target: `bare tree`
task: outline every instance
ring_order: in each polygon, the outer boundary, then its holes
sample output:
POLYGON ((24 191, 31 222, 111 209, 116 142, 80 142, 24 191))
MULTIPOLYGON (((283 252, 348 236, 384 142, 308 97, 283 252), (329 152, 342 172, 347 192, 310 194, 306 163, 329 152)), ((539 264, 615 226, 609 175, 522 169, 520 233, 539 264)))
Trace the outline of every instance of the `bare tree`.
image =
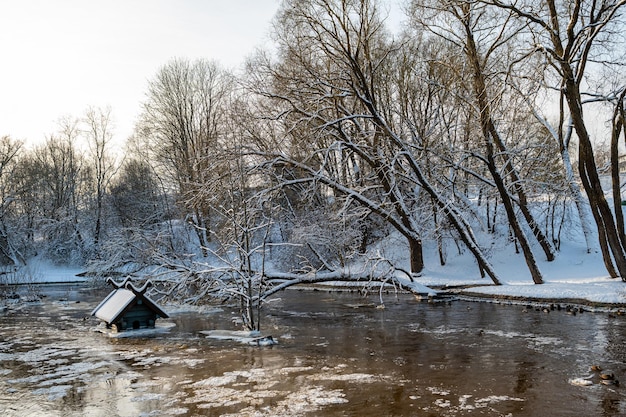
POLYGON ((220 221, 220 227, 216 234, 219 245, 217 249, 210 252, 218 259, 219 271, 212 271, 211 275, 216 276, 221 283, 221 296, 238 300, 243 326, 249 330, 261 330, 261 310, 265 297, 266 285, 266 265, 269 253, 269 237, 273 228, 274 216, 279 215, 279 207, 272 202, 271 194, 254 187, 252 178, 260 179, 253 172, 254 167, 244 151, 240 138, 233 137, 227 150, 219 155, 218 162, 213 165, 223 174, 214 181, 205 185, 203 192, 213 194, 217 193, 223 196, 219 203, 212 206, 220 221))
POLYGON ((217 297, 223 302, 234 302, 239 309, 242 326, 248 330, 261 330, 261 311, 268 287, 266 280, 266 265, 269 261, 270 236, 274 227, 275 218, 280 212, 280 207, 272 201, 272 192, 267 187, 267 173, 257 169, 259 165, 254 156, 255 145, 249 133, 251 129, 250 123, 243 123, 246 103, 241 101, 230 103, 230 115, 228 129, 219 148, 212 151, 211 155, 206 155, 205 168, 211 172, 202 184, 198 184, 196 198, 205 200, 213 214, 212 244, 206 247, 207 256, 199 259, 177 255, 157 257, 163 270, 160 274, 161 290, 165 296, 194 303, 217 297), (177 277, 171 280, 171 271, 176 271, 177 277))
POLYGON ((127 159, 122 165, 118 174, 113 180, 110 189, 112 204, 123 228, 135 228, 148 227, 153 224, 166 219, 168 215, 163 203, 163 198, 158 182, 151 167, 144 161, 137 159, 127 159))
MULTIPOLYGON (((562 107, 566 105, 572 127, 578 139, 579 174, 590 203, 591 210, 597 226, 599 242, 605 265, 611 276, 615 277, 620 276, 626 281, 626 254, 618 233, 613 213, 604 195, 595 159, 592 141, 584 116, 582 86, 589 69, 590 64, 616 27, 621 10, 626 4, 626 0, 577 0, 573 2, 556 0, 534 1, 526 5, 498 0, 484 0, 486 4, 503 9, 509 10, 532 29, 532 44, 534 51, 544 56, 556 81, 555 90, 560 92, 562 107)), ((562 111, 561 120, 567 119, 562 111)))
POLYGON ((115 159, 112 153, 112 141, 113 137, 111 115, 111 109, 89 108, 86 111, 83 122, 85 126, 84 134, 86 139, 93 167, 93 175, 95 182, 95 217, 93 239, 96 250, 101 238, 102 229, 104 200, 108 186, 117 169, 115 159))
POLYGON ((419 15, 422 25, 453 44, 465 54, 474 100, 468 100, 475 112, 481 128, 485 153, 483 160, 487 167, 505 209, 510 227, 520 245, 534 283, 542 283, 543 279, 530 244, 515 210, 515 202, 509 187, 517 196, 516 203, 544 251, 547 259, 551 262, 555 256, 554 249, 530 212, 528 200, 523 182, 512 160, 511 151, 507 148, 496 113, 495 105, 504 101, 495 94, 503 94, 505 90, 504 78, 508 69, 498 62, 507 59, 500 50, 509 47, 523 27, 519 25, 510 25, 508 17, 488 12, 484 6, 461 0, 454 2, 443 2, 433 6, 419 7, 414 15, 419 15), (437 17, 442 13, 448 14, 453 20, 437 17), (420 13, 425 10, 434 10, 436 14, 420 13), (510 187, 507 183, 506 177, 510 178, 510 187), (501 25, 493 25, 498 20, 501 25), (442 23, 436 24, 439 19, 442 23))
POLYGON ((38 164, 33 152, 25 152, 19 160, 12 174, 12 186, 15 191, 16 214, 17 218, 16 221, 21 231, 26 246, 29 246, 31 250, 35 243, 36 223, 39 219, 41 204, 41 177, 38 168, 38 164))
POLYGON ((15 249, 12 241, 16 240, 9 228, 13 225, 10 218, 11 214, 11 206, 15 206, 15 201, 18 197, 19 189, 14 186, 13 178, 17 165, 18 155, 22 149, 23 143, 8 136, 2 136, 0 139, 0 266, 14 265, 25 261, 15 249))
POLYGON ((64 118, 60 120, 58 133, 50 136, 45 143, 34 150, 34 163, 36 168, 33 172, 37 173, 40 185, 39 199, 41 214, 39 228, 48 246, 47 251, 56 261, 63 262, 82 261, 85 247, 85 240, 80 221, 80 208, 89 192, 90 174, 76 148, 76 143, 79 137, 78 119, 64 118))
POLYGON ((619 152, 619 143, 620 137, 624 138, 626 144, 626 113, 625 109, 626 95, 626 87, 622 87, 622 91, 617 96, 614 101, 614 109, 612 117, 611 130, 610 161, 611 165, 612 185, 612 190, 617 232, 623 246, 626 246, 626 236, 624 218, 622 208, 623 199, 621 191, 622 185, 619 152))
POLYGON ((389 107, 395 94, 385 90, 391 55, 399 48, 387 40, 382 21, 374 4, 368 1, 333 1, 315 0, 303 2, 286 2, 279 17, 277 39, 280 45, 282 61, 276 65, 268 62, 260 72, 272 78, 271 85, 258 89, 259 93, 275 99, 281 110, 285 128, 302 154, 291 156, 286 153, 277 154, 273 164, 287 174, 283 183, 290 185, 307 182, 324 185, 334 194, 361 205, 384 219, 407 239, 412 273, 419 273, 424 267, 419 219, 421 194, 427 195, 445 215, 486 272, 497 283, 496 274, 484 256, 469 225, 455 205, 432 185, 425 174, 421 163, 423 138, 416 129, 404 131, 392 116, 395 112, 389 107), (340 175, 342 166, 349 175, 340 175))
POLYGON ((204 254, 210 237, 210 206, 197 191, 204 184, 210 181, 211 170, 207 169, 207 163, 218 146, 224 120, 224 104, 231 88, 231 77, 215 63, 202 60, 192 62, 178 59, 172 61, 161 68, 150 84, 143 110, 137 129, 137 135, 145 141, 152 156, 152 162, 160 173, 177 188, 180 203, 185 207, 187 218, 193 226, 204 254))

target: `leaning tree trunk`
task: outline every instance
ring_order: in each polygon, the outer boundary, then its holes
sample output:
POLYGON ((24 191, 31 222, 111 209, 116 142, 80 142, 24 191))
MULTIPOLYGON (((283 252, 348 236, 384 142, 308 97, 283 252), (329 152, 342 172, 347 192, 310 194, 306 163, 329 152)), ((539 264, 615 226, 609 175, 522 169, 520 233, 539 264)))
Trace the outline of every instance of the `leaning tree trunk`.
POLYGON ((613 118, 613 124, 611 139, 611 167, 612 183, 613 201, 617 232, 623 247, 626 246, 626 237, 624 227, 624 218, 622 209, 621 186, 621 180, 619 164, 619 152, 618 148, 619 142, 619 138, 623 129, 626 131, 624 124, 624 109, 623 104, 626 93, 626 89, 624 89, 616 105, 613 118))
MULTIPOLYGON (((605 198, 594 158, 593 148, 586 125, 584 120, 580 89, 580 83, 594 37, 598 32, 588 32, 586 37, 581 38, 586 42, 585 47, 580 50, 580 55, 573 56, 573 52, 576 48, 574 44, 580 40, 574 33, 574 23, 579 21, 581 3, 577 1, 573 10, 576 15, 571 16, 570 24, 567 28, 568 44, 564 47, 560 37, 562 33, 558 30, 559 16, 555 1, 549 0, 547 4, 553 29, 550 33, 551 40, 554 47, 553 54, 559 58, 559 63, 562 80, 562 92, 569 110, 571 120, 579 141, 579 172, 582 183, 589 200, 592 213, 597 226, 603 258, 606 265, 615 265, 617 273, 626 282, 626 255, 621 241, 618 234, 611 208, 605 198)), ((624 4, 616 4, 614 9, 610 4, 607 8, 597 11, 598 27, 600 31, 606 22, 603 15, 610 20, 619 7, 624 4)))
POLYGON ((405 142, 399 137, 380 114, 377 109, 371 101, 365 101, 364 103, 373 117, 374 121, 398 148, 399 152, 404 158, 414 175, 417 182, 436 204, 446 215, 451 224, 459 234, 463 242, 475 257, 481 271, 481 277, 484 271, 491 278, 494 284, 500 285, 501 283, 496 273, 479 246, 470 226, 456 209, 455 205, 440 195, 427 179, 417 161, 413 158, 412 153, 407 147, 405 142))
POLYGON ((626 255, 618 234, 612 211, 604 195, 595 161, 591 141, 583 117, 582 105, 579 100, 580 94, 571 67, 566 63, 561 63, 566 77, 565 95, 575 130, 579 139, 579 171, 583 186, 587 194, 598 229, 601 249, 605 247, 602 251, 605 264, 614 263, 617 271, 622 280, 626 281, 626 255), (603 246, 603 236, 605 237, 607 245, 603 246))
MULTIPOLYGON (((451 224, 459 233, 463 241, 474 255, 482 271, 486 272, 497 286, 501 284, 495 271, 488 261, 477 243, 469 225, 456 210, 455 205, 441 196, 429 182, 422 171, 420 166, 414 157, 413 150, 409 148, 404 140, 390 127, 385 118, 376 105, 375 92, 371 89, 372 85, 366 76, 358 59, 350 53, 346 53, 347 61, 350 65, 350 70, 354 79, 352 86, 356 95, 372 117, 372 121, 379 127, 384 135, 389 138, 398 149, 397 154, 402 156, 412 171, 418 184, 431 196, 438 206, 447 216, 451 224)), ((416 248, 415 268, 419 266, 416 248)), ((418 247, 417 242, 413 242, 413 249, 418 247)))
POLYGON ((592 225, 591 212, 591 208, 588 199, 585 199, 577 182, 574 177, 574 171, 569 154, 568 147, 562 144, 560 151, 561 159, 564 165, 567 184, 578 213, 587 249, 587 253, 591 253, 597 247, 594 243, 595 236, 592 225))
POLYGON ((494 143, 498 141, 496 128, 492 121, 485 80, 480 61, 477 48, 469 22, 464 22, 466 33, 466 47, 465 51, 472 67, 472 74, 474 91, 479 109, 482 134, 485 141, 487 156, 487 166, 493 178, 503 203, 509 223, 521 247, 534 284, 543 284, 543 278, 537 264, 529 243, 517 217, 510 194, 509 194, 503 179, 497 168, 494 157, 495 152, 494 143))
POLYGON ((617 275, 611 274, 614 277, 620 276, 624 280, 626 280, 626 257, 620 240, 617 231, 616 225, 613 218, 613 214, 604 195, 597 171, 590 142, 586 143, 579 135, 580 140, 579 151, 580 156, 579 167, 580 174, 583 186, 588 196, 593 215, 598 228, 598 235, 605 264, 615 264, 617 271, 617 275))
POLYGON ((483 272, 487 274, 496 285, 501 285, 500 281, 495 271, 483 253, 474 236, 471 227, 457 210, 455 205, 440 195, 427 179, 417 161, 413 158, 412 153, 407 147, 405 143, 386 122, 372 102, 372 101, 363 101, 373 117, 374 121, 398 148, 399 152, 404 158, 414 175, 417 182, 436 204, 446 215, 451 224, 459 234, 463 242, 475 257, 481 271, 481 277, 483 272))
POLYGON ((547 261, 551 262, 556 258, 555 249, 537 223, 528 206, 528 200, 523 186, 521 180, 514 167, 500 136, 494 128, 492 135, 501 153, 505 159, 505 165, 508 169, 511 182, 513 185, 513 189, 518 197, 518 206, 536 239, 542 248, 546 257, 547 261))
POLYGON ((521 226, 516 214, 512 200, 507 190, 503 180, 495 164, 492 151, 491 146, 488 146, 488 167, 491 173, 503 203, 508 220, 516 238, 520 245, 527 265, 534 283, 539 284, 543 284, 543 278, 541 272, 538 267, 533 253, 527 238, 521 226))

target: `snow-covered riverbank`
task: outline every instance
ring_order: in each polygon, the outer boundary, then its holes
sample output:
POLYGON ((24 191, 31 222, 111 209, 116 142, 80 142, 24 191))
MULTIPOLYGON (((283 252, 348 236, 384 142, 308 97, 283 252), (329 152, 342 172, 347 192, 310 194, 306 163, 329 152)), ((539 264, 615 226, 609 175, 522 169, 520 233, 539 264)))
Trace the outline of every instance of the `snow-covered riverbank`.
MULTIPOLYGON (((606 272, 600 252, 587 253, 580 241, 573 239, 563 243, 556 259, 552 263, 538 258, 539 266, 544 276, 545 283, 541 285, 534 285, 531 278, 522 255, 515 253, 513 244, 492 248, 489 257, 503 284, 495 287, 488 278, 481 278, 474 259, 469 252, 448 254, 446 266, 438 265, 435 249, 427 246, 427 257, 426 268, 418 279, 419 284, 431 287, 442 288, 463 287, 463 292, 478 296, 536 300, 573 300, 594 304, 626 306, 626 284, 619 279, 611 279, 606 272)), ((9 283, 31 284, 84 282, 90 279, 78 275, 82 270, 77 267, 69 267, 59 266, 45 260, 35 259, 20 273, 13 274, 9 283)), ((407 252, 403 247, 404 241, 391 239, 387 243, 382 255, 401 264, 409 262, 402 257, 407 252)))
MULTIPOLYGON (((478 296, 539 300, 573 300, 595 304, 603 304, 626 305, 626 283, 618 279, 611 279, 606 270, 599 252, 588 253, 581 242, 573 239, 563 243, 556 259, 552 263, 538 257, 538 264, 544 278, 544 285, 534 285, 522 254, 516 254, 513 245, 505 245, 491 248, 490 259, 503 284, 498 286, 492 285, 490 278, 481 278, 478 268, 472 256, 468 252, 449 254, 446 265, 441 266, 434 262, 428 263, 419 280, 421 284, 435 288, 463 287, 463 292, 478 296)), ((431 260, 438 259, 435 249, 431 248, 428 255, 431 260)), ((390 258, 395 258, 392 251, 390 258)))

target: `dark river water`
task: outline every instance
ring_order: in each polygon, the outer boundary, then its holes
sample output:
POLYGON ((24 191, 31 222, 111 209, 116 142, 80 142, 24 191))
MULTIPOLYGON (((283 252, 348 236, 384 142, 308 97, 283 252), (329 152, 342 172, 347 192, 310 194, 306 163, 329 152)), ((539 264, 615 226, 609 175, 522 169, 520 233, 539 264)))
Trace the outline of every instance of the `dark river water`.
POLYGON ((425 303, 406 295, 386 295, 384 309, 376 308, 378 296, 364 297, 356 293, 332 293, 320 291, 286 291, 265 307, 264 332, 279 340, 277 345, 266 347, 251 346, 237 341, 208 338, 203 331, 219 329, 238 330, 232 319, 237 315, 226 307, 194 311, 164 307, 173 318, 159 320, 159 332, 120 338, 96 332, 98 321, 88 315, 109 290, 92 290, 75 286, 41 288, 47 296, 38 303, 19 303, 0 313, 0 416, 475 416, 626 416, 626 317, 597 312, 572 315, 562 311, 541 312, 521 306, 471 302, 425 303), (624 380, 625 387, 601 384, 599 376, 589 369, 596 364, 624 380))

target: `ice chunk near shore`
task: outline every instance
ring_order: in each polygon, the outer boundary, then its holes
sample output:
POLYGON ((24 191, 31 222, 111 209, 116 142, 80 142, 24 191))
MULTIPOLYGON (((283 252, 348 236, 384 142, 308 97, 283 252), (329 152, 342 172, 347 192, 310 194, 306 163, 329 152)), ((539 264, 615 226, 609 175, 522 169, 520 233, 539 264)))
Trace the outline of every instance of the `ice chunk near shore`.
POLYGON ((209 338, 223 340, 232 340, 244 344, 255 346, 269 346, 278 344, 278 340, 270 336, 263 336, 259 331, 242 331, 220 330, 210 330, 208 331, 200 331, 200 333, 205 335, 209 338))
POLYGON ((417 297, 421 299, 424 298, 436 298, 439 294, 437 291, 422 284, 417 282, 412 282, 403 282, 403 286, 408 289, 417 297))
POLYGON ((589 379, 577 377, 578 378, 573 378, 568 381, 571 385, 580 386, 588 386, 593 385, 593 382, 589 379))

